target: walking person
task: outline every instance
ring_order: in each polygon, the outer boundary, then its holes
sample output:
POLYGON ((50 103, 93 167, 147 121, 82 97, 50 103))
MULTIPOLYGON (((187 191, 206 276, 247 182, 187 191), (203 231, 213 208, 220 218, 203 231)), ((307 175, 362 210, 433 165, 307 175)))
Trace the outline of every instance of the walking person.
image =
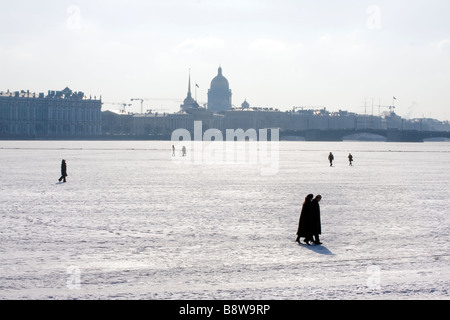
POLYGON ((334 165, 333 164, 334 156, 332 153, 333 152, 330 152, 328 157, 329 163, 330 161, 330 166, 334 165))
POLYGON ((310 194, 306 196, 302 206, 301 212, 299 220, 299 224, 297 234, 296 242, 300 243, 300 237, 305 237, 304 242, 309 245, 312 240, 313 242, 313 235, 311 227, 312 223, 311 224, 312 219, 311 214, 311 202, 313 198, 313 194, 310 194))
POLYGON ((175 156, 175 147, 176 146, 172 145, 172 156, 175 156))
POLYGON ((311 223, 312 233, 314 236, 314 244, 323 244, 320 241, 319 235, 321 235, 321 227, 320 208, 319 203, 322 197, 321 195, 317 195, 311 202, 311 223))
POLYGON ((352 154, 350 152, 348 156, 349 162, 349 166, 352 166, 353 158, 352 154))
POLYGON ((67 171, 67 167, 66 162, 63 158, 61 165, 61 176, 58 180, 59 182, 63 181, 65 184, 66 180, 67 175, 68 177, 67 171))

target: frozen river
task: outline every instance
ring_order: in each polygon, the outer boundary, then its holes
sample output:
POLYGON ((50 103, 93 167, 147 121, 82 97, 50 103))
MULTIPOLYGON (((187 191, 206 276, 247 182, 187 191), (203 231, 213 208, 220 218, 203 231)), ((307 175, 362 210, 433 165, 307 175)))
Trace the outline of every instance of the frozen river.
POLYGON ((450 142, 408 144, 377 142, 280 142, 276 154, 267 161, 206 161, 195 161, 193 149, 188 145, 187 157, 181 157, 179 147, 172 157, 172 142, 142 141, 0 141, 0 299, 415 299, 449 299, 450 265, 450 142), (298 245, 295 240, 301 204, 307 193, 321 194, 322 246, 298 245), (66 159, 68 168, 67 184, 58 184, 61 159, 66 159), (330 168, 327 157, 331 150, 335 157, 334 166, 330 168), (349 167, 347 157, 350 151, 354 157, 354 165, 349 167))

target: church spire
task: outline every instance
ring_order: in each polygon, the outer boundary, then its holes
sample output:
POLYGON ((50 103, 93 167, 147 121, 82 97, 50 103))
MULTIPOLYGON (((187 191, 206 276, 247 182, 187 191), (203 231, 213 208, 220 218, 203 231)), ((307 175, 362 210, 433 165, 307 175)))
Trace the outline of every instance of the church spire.
POLYGON ((191 91, 191 81, 190 68, 189 70, 189 74, 188 89, 188 93, 186 98, 181 106, 181 110, 186 110, 192 108, 198 108, 198 106, 195 100, 193 99, 191 91))
POLYGON ((191 91, 191 81, 190 68, 189 71, 189 75, 188 90, 188 97, 191 97, 192 96, 191 91))

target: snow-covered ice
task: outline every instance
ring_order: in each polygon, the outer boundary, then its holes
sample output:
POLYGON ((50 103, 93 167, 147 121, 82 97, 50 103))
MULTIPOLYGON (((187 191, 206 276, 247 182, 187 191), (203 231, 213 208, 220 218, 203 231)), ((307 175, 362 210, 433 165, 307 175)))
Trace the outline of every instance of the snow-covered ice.
POLYGON ((279 142, 278 172, 269 176, 261 173, 262 163, 195 163, 172 156, 171 141, 0 141, 0 299, 333 299, 448 299, 450 284, 450 191, 450 142, 408 144, 377 142, 279 142), (298 245, 295 239, 301 204, 307 193, 321 194, 322 246, 298 245), (58 183, 61 159, 66 159, 69 175, 65 184, 58 183), (327 157, 331 150, 335 156, 334 167, 329 167, 327 157), (354 167, 348 166, 347 155, 350 151, 354 157, 354 167))

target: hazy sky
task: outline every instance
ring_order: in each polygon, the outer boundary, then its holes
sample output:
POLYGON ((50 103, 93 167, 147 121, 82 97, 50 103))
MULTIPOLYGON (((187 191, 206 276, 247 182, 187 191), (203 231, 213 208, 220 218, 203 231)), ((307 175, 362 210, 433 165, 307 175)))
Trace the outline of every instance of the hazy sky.
MULTIPOLYGON (((295 106, 321 106, 333 111, 341 109, 362 113, 367 98, 367 112, 377 114, 379 105, 390 106, 396 96, 396 112, 403 117, 430 117, 450 121, 450 1, 446 0, 338 0, 138 0, 70 0, 17 0, 2 1, 0 13, 0 91, 29 90, 33 92, 45 92, 66 87, 97 97, 101 95, 104 102, 129 103, 131 98, 148 98, 144 108, 177 112, 182 100, 186 97, 189 68, 193 83, 199 84, 196 94, 199 101, 205 104, 210 83, 220 64, 233 92, 233 105, 240 106, 245 99, 254 107, 274 107, 285 111, 295 106)), ((130 111, 140 111, 139 103, 134 103, 130 111)), ((119 109, 118 104, 104 107, 119 109)))

